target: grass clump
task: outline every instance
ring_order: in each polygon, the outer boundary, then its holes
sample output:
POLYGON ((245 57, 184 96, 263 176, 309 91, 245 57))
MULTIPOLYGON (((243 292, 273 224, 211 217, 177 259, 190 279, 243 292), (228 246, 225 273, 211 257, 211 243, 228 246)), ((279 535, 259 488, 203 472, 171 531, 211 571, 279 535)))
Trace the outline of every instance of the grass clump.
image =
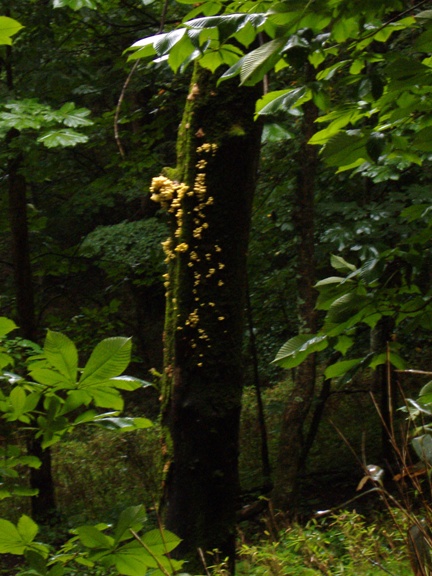
POLYGON ((294 524, 280 533, 276 539, 271 539, 252 545, 243 543, 240 550, 240 560, 237 567, 237 575, 242 576, 309 576, 322 574, 330 576, 373 576, 386 573, 392 576, 405 576, 412 575, 403 533, 391 523, 379 520, 369 524, 363 516, 354 511, 342 511, 326 519, 312 519, 305 525, 294 524))

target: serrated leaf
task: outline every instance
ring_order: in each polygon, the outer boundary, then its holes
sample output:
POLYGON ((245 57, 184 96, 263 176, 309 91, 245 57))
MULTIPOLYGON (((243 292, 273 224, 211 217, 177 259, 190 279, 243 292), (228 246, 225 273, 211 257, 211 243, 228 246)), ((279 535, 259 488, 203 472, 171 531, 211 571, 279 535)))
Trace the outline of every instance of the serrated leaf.
POLYGON ((278 38, 266 43, 245 55, 241 60, 240 78, 241 84, 246 86, 255 84, 263 78, 275 65, 281 57, 281 51, 285 43, 284 38, 278 38))
POLYGON ((130 338, 118 337, 105 339, 96 346, 83 370, 78 386, 80 388, 87 388, 92 386, 99 385, 103 382, 120 375, 126 368, 130 362, 132 343, 130 338))
POLYGON ((74 343, 65 335, 61 333, 48 330, 44 345, 44 354, 50 364, 64 376, 70 383, 74 384, 76 383, 78 367, 78 353, 74 343))
POLYGON ((54 130, 46 132, 36 140, 48 148, 61 147, 66 147, 75 146, 79 144, 84 143, 88 141, 88 137, 73 130, 69 129, 62 129, 58 130, 54 130))
POLYGON ((61 122, 67 126, 73 128, 93 125, 93 121, 86 117, 90 115, 90 109, 84 108, 76 109, 74 103, 69 102, 64 105, 58 110, 57 114, 61 122))
POLYGON ((37 534, 39 529, 37 524, 27 515, 22 515, 19 520, 17 526, 18 531, 22 539, 26 544, 30 544, 33 541, 37 534))
POLYGON ((23 555, 26 545, 18 531, 15 525, 8 521, 0 518, 0 553, 7 553, 17 555, 23 555))
POLYGON ((108 536, 102 532, 94 526, 81 526, 76 529, 79 538, 83 545, 89 548, 96 548, 105 550, 109 550, 113 547, 114 541, 112 537, 108 536))
POLYGON ((304 99, 309 91, 309 100, 312 96, 312 94, 305 85, 297 88, 270 92, 257 101, 256 108, 257 115, 269 115, 274 114, 280 110, 284 110, 287 111, 305 101, 304 99))
POLYGON ((361 295, 355 292, 349 292, 336 299, 331 306, 328 312, 327 319, 329 323, 339 324, 347 322, 352 318, 369 303, 369 297, 361 295))
POLYGON ((36 368, 30 370, 30 375, 32 379, 41 384, 49 386, 57 386, 62 384, 67 387, 68 382, 64 380, 63 376, 57 371, 46 368, 36 368))
POLYGON ((115 529, 114 540, 116 544, 122 540, 126 532, 130 538, 131 537, 130 528, 139 533, 146 519, 146 511, 144 505, 139 505, 137 506, 130 507, 122 511, 115 529))
POLYGON ((123 410, 124 404, 123 399, 121 395, 116 389, 103 387, 92 386, 86 389, 97 407, 112 409, 118 411, 123 410))
POLYGON ((346 273, 350 273, 355 271, 356 267, 352 264, 348 263, 345 259, 339 256, 332 254, 331 257, 331 261, 330 259, 331 266, 339 272, 346 273))
POLYGON ((292 368, 297 366, 303 362, 310 354, 324 350, 328 346, 327 335, 321 335, 301 334, 287 341, 279 350, 273 362, 284 368, 292 368))
POLYGON ((342 132, 331 137, 328 141, 323 150, 323 157, 326 163, 331 166, 345 166, 350 165, 360 160, 364 161, 368 159, 368 155, 366 149, 367 137, 354 131, 342 132))
POLYGON ((142 536, 141 540, 151 549, 152 553, 159 556, 170 552, 176 548, 180 543, 181 539, 173 533, 167 530, 154 529, 147 532, 142 536))

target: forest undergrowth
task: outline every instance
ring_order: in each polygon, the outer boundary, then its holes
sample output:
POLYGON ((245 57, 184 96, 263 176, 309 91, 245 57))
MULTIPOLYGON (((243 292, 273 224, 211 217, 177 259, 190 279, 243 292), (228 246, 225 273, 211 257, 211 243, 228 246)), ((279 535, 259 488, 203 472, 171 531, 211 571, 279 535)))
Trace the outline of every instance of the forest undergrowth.
MULTIPOLYGON (((330 400, 301 482, 297 520, 288 519, 272 510, 266 496, 262 496, 264 512, 238 524, 237 573, 242 576, 251 575, 364 575, 387 574, 398 576, 412 573, 407 536, 410 528, 429 514, 427 501, 419 497, 430 488, 426 476, 415 478, 415 487, 408 489, 407 478, 400 485, 387 478, 384 485, 361 461, 368 456, 367 464, 379 460, 379 419, 370 406, 370 397, 364 394, 350 395, 335 394, 330 400)), ((84 523, 114 522, 122 510, 137 503, 144 504, 147 510, 149 529, 157 526, 156 502, 160 499, 163 468, 159 425, 149 429, 122 435, 96 429, 73 436, 54 448, 54 472, 60 517, 58 522, 43 536, 57 543, 68 538, 68 528, 84 523)), ((256 402, 253 390, 246 389, 243 404, 240 469, 243 495, 242 504, 247 505, 258 498, 263 479, 261 471, 259 437, 256 421, 256 402)), ((263 390, 271 460, 275 462, 281 413, 289 388, 289 384, 263 390)), ((28 513, 26 499, 3 500, 1 515, 14 521, 23 513, 28 513)), ((203 575, 225 575, 227 571, 224 559, 214 550, 214 564, 203 564, 203 575)), ((20 570, 13 558, 3 555, 0 574, 31 574, 20 570)), ((103 576, 95 569, 70 573, 92 576, 103 576)), ((416 576, 427 574, 420 571, 416 576)))

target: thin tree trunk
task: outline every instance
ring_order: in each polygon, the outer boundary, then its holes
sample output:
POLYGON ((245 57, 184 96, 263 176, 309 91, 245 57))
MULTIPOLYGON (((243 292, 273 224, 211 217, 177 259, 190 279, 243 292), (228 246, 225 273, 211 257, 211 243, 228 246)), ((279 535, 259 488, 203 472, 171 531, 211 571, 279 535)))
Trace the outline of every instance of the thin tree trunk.
POLYGON ((189 559, 188 571, 204 570, 197 551, 219 550, 222 558, 229 558, 229 568, 234 568, 236 511, 239 485, 238 470, 239 430, 242 387, 242 343, 245 325, 246 261, 251 210, 260 146, 260 128, 253 120, 257 89, 237 89, 226 83, 216 88, 215 78, 197 65, 179 133, 178 146, 178 170, 167 179, 153 179, 154 198, 164 202, 173 220, 172 234, 165 247, 169 264, 165 337, 165 361, 164 420, 169 430, 172 447, 172 467, 167 479, 166 494, 167 503, 166 526, 183 538, 178 554, 189 559), (174 186, 174 194, 169 193, 170 186, 174 186))
MULTIPOLYGON (((298 169, 297 186, 293 201, 295 207, 293 215, 294 233, 298 239, 297 250, 297 281, 299 304, 299 321, 302 332, 316 333, 315 292, 313 287, 315 282, 314 237, 314 196, 317 161, 316 148, 307 144, 315 130, 315 120, 317 116, 317 108, 311 101, 304 105, 302 137, 298 158, 298 169)), ((315 355, 311 355, 296 369, 293 389, 284 412, 280 438, 279 453, 273 495, 274 508, 294 513, 297 487, 303 451, 303 428, 314 396, 316 376, 315 355)))
MULTIPOLYGON (((20 172, 22 161, 20 155, 10 158, 8 165, 8 172, 9 186, 8 191, 10 232, 11 236, 11 251, 14 273, 16 310, 16 318, 22 337, 35 341, 36 336, 35 319, 34 298, 27 217, 27 211, 26 182, 25 178, 20 172)), ((17 130, 11 129, 7 138, 8 145, 20 135, 17 130)))
MULTIPOLYGON (((22 337, 33 341, 37 339, 36 326, 35 304, 27 212, 27 184, 25 176, 21 172, 23 161, 22 154, 12 150, 11 144, 20 137, 20 132, 13 127, 6 136, 6 144, 9 150, 8 171, 8 204, 11 241, 11 252, 14 274, 16 313, 16 319, 22 337)), ((55 515, 56 509, 50 450, 43 450, 39 439, 31 438, 28 443, 28 452, 41 460, 41 466, 37 469, 30 469, 30 484, 32 488, 38 489, 38 494, 32 497, 32 516, 39 522, 46 522, 48 518, 55 515)), ((14 86, 13 69, 11 63, 11 48, 6 46, 6 58, 5 63, 7 87, 12 93, 14 86)))
POLYGON ((259 375, 259 370, 258 359, 254 327, 252 309, 249 291, 249 287, 247 285, 247 296, 246 307, 248 322, 249 333, 254 380, 254 385, 257 402, 257 412, 261 441, 261 457, 262 471, 264 483, 264 488, 269 489, 272 487, 270 458, 269 455, 267 435, 267 429, 265 419, 264 408, 261 391, 261 387, 259 375))

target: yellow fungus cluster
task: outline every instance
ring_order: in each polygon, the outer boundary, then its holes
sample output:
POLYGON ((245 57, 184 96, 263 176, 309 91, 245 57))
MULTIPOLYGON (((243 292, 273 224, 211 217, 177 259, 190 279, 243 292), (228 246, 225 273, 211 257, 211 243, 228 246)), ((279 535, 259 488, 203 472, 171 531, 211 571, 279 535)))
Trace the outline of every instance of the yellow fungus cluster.
MULTIPOLYGON (((153 178, 150 189, 152 200, 158 203, 171 214, 175 217, 176 226, 173 236, 162 243, 167 263, 177 258, 179 254, 183 254, 188 258, 187 265, 191 270, 193 281, 194 308, 182 323, 178 314, 179 325, 175 328, 179 332, 187 328, 194 331, 188 337, 191 349, 199 353, 198 358, 204 359, 204 348, 211 348, 210 337, 200 325, 199 310, 208 307, 213 310, 215 320, 221 322, 226 319, 217 309, 215 302, 201 302, 200 293, 200 286, 210 281, 220 288, 225 283, 218 277, 218 272, 224 269, 225 264, 220 261, 221 246, 215 245, 211 250, 207 249, 206 254, 200 254, 200 244, 209 226, 206 215, 207 208, 214 204, 214 198, 207 193, 206 178, 206 171, 209 157, 216 154, 218 146, 213 143, 204 143, 196 149, 198 157, 196 164, 197 171, 194 183, 191 190, 186 184, 173 181, 163 175, 153 178), (191 217, 193 225, 191 245, 187 242, 181 241, 182 237, 185 213, 191 217), (182 201, 187 197, 194 198, 193 207, 189 206, 182 201), (207 263, 203 270, 203 262, 207 263)), ((170 297, 169 284, 169 274, 165 274, 164 278, 168 298, 170 297)), ((177 302, 175 298, 171 298, 173 310, 177 310, 177 302)), ((204 362, 200 361, 195 366, 202 367, 204 362)))

